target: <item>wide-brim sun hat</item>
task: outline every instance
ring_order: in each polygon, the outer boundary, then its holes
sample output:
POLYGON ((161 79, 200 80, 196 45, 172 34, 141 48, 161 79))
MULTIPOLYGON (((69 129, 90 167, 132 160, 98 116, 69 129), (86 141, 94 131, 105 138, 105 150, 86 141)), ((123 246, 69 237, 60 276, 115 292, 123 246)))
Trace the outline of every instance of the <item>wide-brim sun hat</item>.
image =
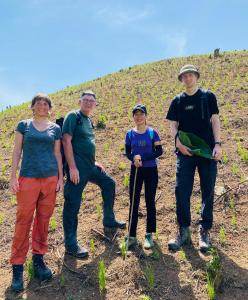
POLYGON ((178 80, 181 81, 181 78, 183 74, 190 73, 195 73, 199 79, 200 75, 200 74, 198 70, 194 65, 188 64, 186 65, 185 65, 181 68, 179 73, 178 76, 178 80))

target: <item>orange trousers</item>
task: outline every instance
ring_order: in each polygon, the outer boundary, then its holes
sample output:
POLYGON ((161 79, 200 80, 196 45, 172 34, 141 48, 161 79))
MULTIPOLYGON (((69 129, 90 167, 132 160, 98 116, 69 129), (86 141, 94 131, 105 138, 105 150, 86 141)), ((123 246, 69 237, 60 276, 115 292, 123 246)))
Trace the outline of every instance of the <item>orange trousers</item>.
POLYGON ((31 225, 33 224, 32 235, 32 254, 45 254, 48 249, 48 245, 47 241, 49 221, 54 209, 56 200, 56 188, 58 177, 55 176, 44 178, 38 178, 20 177, 19 180, 20 189, 17 195, 17 208, 15 230, 11 251, 10 264, 24 264, 29 248, 29 238, 31 225), (35 217, 33 222, 33 216, 35 211, 36 211, 35 217))

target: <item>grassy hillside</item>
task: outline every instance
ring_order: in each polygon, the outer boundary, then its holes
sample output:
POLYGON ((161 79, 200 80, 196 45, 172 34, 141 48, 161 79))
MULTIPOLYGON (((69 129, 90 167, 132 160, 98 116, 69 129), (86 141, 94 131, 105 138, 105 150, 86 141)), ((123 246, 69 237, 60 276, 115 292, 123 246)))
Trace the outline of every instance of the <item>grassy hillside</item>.
MULTIPOLYGON (((101 121, 106 123, 106 129, 96 129, 97 151, 97 159, 105 165, 107 170, 117 181, 117 195, 115 209, 118 217, 127 220, 128 212, 128 192, 126 179, 129 172, 129 163, 123 155, 123 142, 126 130, 133 125, 131 110, 135 103, 141 102, 147 105, 149 124, 158 129, 162 138, 165 152, 159 163, 159 185, 157 195, 157 209, 158 229, 156 250, 152 253, 138 248, 128 256, 125 262, 116 253, 118 249, 118 241, 122 240, 125 232, 118 232, 113 241, 104 240, 101 236, 92 232, 92 228, 102 232, 100 216, 101 210, 101 200, 100 191, 93 185, 88 185, 83 196, 78 234, 79 240, 90 249, 90 258, 85 261, 74 261, 64 257, 62 221, 61 216, 63 201, 62 195, 59 195, 50 230, 50 251, 46 258, 55 273, 54 279, 43 287, 35 280, 29 280, 26 275, 27 290, 20 296, 29 299, 187 299, 208 299, 206 269, 207 262, 212 258, 211 254, 204 256, 197 251, 197 222, 200 211, 200 201, 199 180, 197 175, 192 200, 192 229, 193 245, 177 253, 170 253, 167 249, 167 241, 176 231, 174 190, 175 178, 175 157, 168 124, 163 120, 173 96, 180 93, 182 88, 177 79, 177 72, 183 64, 192 63, 199 67, 201 74, 200 85, 211 90, 217 95, 222 125, 224 154, 217 181, 215 212, 215 222, 211 237, 219 253, 222 269, 222 282, 217 292, 217 299, 248 299, 248 251, 247 241, 248 223, 247 219, 248 205, 247 191, 248 161, 248 51, 225 52, 216 59, 209 55, 193 56, 182 58, 170 59, 132 67, 76 86, 68 87, 51 95, 54 105, 52 119, 63 116, 69 111, 77 107, 78 98, 82 90, 90 88, 96 92, 98 99, 98 105, 92 121, 96 124, 101 121), (100 294, 98 282, 98 265, 101 258, 105 261, 107 277, 106 293, 100 294), (154 286, 146 278, 150 276, 155 282, 154 286), (219 197, 223 190, 232 190, 219 197)), ((15 126, 19 120, 30 117, 29 103, 0 112, 1 132, 0 167, 0 296, 11 300, 16 297, 8 289, 11 278, 11 269, 8 261, 14 225, 16 206, 15 198, 7 191, 15 126)), ((145 231, 146 212, 144 202, 141 201, 140 216, 138 227, 138 239, 143 242, 145 231)))

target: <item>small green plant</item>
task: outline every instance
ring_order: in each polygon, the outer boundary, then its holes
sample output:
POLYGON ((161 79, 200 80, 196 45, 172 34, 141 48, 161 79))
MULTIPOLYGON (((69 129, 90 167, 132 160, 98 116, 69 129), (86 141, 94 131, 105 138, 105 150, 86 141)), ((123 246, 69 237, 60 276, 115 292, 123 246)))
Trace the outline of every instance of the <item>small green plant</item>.
POLYGON ((93 254, 95 254, 96 250, 94 239, 91 239, 90 242, 90 249, 93 254))
POLYGON ((140 298, 140 300, 152 300, 149 296, 145 295, 141 295, 140 298))
POLYGON ((229 160, 228 157, 227 152, 225 151, 223 151, 223 163, 226 164, 227 164, 228 160, 229 160))
POLYGON ((118 168, 120 169, 118 170, 124 171, 125 170, 127 166, 126 167, 126 163, 122 162, 120 162, 118 168))
POLYGON ((34 270, 33 261, 30 257, 26 262, 26 269, 28 276, 29 281, 33 279, 34 277, 34 270))
POLYGON ((210 251, 212 258, 207 264, 207 290, 210 300, 215 300, 216 290, 219 286, 221 282, 221 277, 222 269, 221 262, 217 249, 213 248, 210 251))
POLYGON ((97 204, 96 207, 97 216, 98 220, 100 220, 102 215, 102 208, 100 204, 97 204))
POLYGON ((179 259, 181 261, 185 261, 186 259, 186 254, 184 250, 182 249, 178 251, 179 259))
POLYGON ((2 213, 0 213, 0 225, 2 225, 4 221, 4 214, 2 213))
POLYGON ((231 172, 235 175, 237 175, 239 171, 239 167, 238 164, 234 163, 233 163, 231 168, 231 172))
POLYGON ((57 222, 55 217, 53 216, 52 216, 49 223, 51 230, 52 231, 54 232, 57 228, 57 222))
POLYGON ((155 285, 155 276, 153 268, 149 265, 147 267, 146 265, 145 271, 144 271, 146 279, 148 283, 149 289, 153 289, 155 285))
POLYGON ((100 115, 99 116, 96 127, 100 129, 104 129, 106 128, 106 124, 107 118, 105 115, 102 114, 100 115))
POLYGON ((15 195, 12 195, 10 199, 11 206, 15 206, 17 204, 16 197, 15 195))
POLYGON ((221 245, 224 246, 226 241, 226 239, 225 228, 223 224, 220 229, 219 236, 221 245))
POLYGON ((159 239, 159 232, 158 228, 156 228, 155 237, 158 242, 159 239))
POLYGON ((123 183, 124 187, 128 187, 129 183, 129 178, 127 174, 124 175, 123 183))
POLYGON ((102 258, 99 263, 98 274, 99 283, 99 287, 101 294, 106 288, 106 271, 104 261, 102 258))
POLYGON ((65 279, 64 274, 61 274, 59 281, 60 287, 60 288, 64 288, 65 286, 65 279))
POLYGON ((153 250, 152 255, 151 253, 151 257, 155 260, 159 260, 160 258, 160 252, 156 250, 153 250))
POLYGON ((126 257, 127 249, 126 247, 127 247, 125 240, 122 240, 122 241, 120 245, 120 252, 123 259, 123 261, 126 257))
POLYGON ((196 213, 196 214, 200 215, 201 213, 201 208, 202 204, 201 206, 201 200, 198 199, 196 203, 195 209, 196 213))
POLYGON ((242 161, 245 161, 243 162, 248 163, 248 153, 246 149, 242 147, 240 143, 238 143, 237 146, 238 147, 237 151, 242 161))
POLYGON ((232 216, 231 223, 234 227, 235 226, 237 225, 236 210, 235 203, 233 195, 230 200, 230 207, 232 211, 232 216))

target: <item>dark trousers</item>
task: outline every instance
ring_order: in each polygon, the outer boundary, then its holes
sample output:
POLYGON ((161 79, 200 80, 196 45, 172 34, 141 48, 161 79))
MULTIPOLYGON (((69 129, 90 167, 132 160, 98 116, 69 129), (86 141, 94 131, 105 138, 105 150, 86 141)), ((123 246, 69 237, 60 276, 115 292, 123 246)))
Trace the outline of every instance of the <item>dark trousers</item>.
POLYGON ((211 229, 213 221, 213 208, 214 190, 217 172, 217 162, 213 160, 195 156, 185 156, 179 153, 177 156, 176 171, 176 186, 175 190, 176 198, 176 209, 177 219, 179 226, 184 227, 190 226, 191 222, 190 204, 190 200, 192 192, 196 167, 198 170, 200 180, 200 184, 202 200, 201 218, 200 223, 204 229, 211 229))
MULTIPOLYGON (((130 236, 136 237, 136 232, 138 220, 138 214, 140 199, 140 195, 142 188, 143 182, 145 187, 145 198, 147 213, 147 219, 146 232, 149 233, 156 232, 156 213, 155 200, 156 192, 158 181, 158 172, 157 167, 139 167, 137 173, 136 184, 133 209, 132 220, 130 231, 130 236)), ((130 203, 129 218, 129 227, 130 223, 131 210, 133 194, 135 174, 135 166, 131 166, 130 178, 129 185, 130 203)))
POLYGON ((95 167, 86 169, 87 168, 82 168, 82 169, 78 166, 80 178, 80 182, 76 185, 70 181, 69 173, 67 176, 67 180, 65 184, 64 191, 64 200, 65 198, 63 213, 63 219, 64 235, 65 247, 69 250, 74 251, 77 247, 77 237, 78 215, 79 211, 82 201, 82 193, 88 181, 94 183, 100 187, 102 192, 103 204, 103 226, 110 226, 116 223, 115 216, 113 210, 115 195, 115 183, 113 179, 104 172, 102 172, 99 168, 95 167))

